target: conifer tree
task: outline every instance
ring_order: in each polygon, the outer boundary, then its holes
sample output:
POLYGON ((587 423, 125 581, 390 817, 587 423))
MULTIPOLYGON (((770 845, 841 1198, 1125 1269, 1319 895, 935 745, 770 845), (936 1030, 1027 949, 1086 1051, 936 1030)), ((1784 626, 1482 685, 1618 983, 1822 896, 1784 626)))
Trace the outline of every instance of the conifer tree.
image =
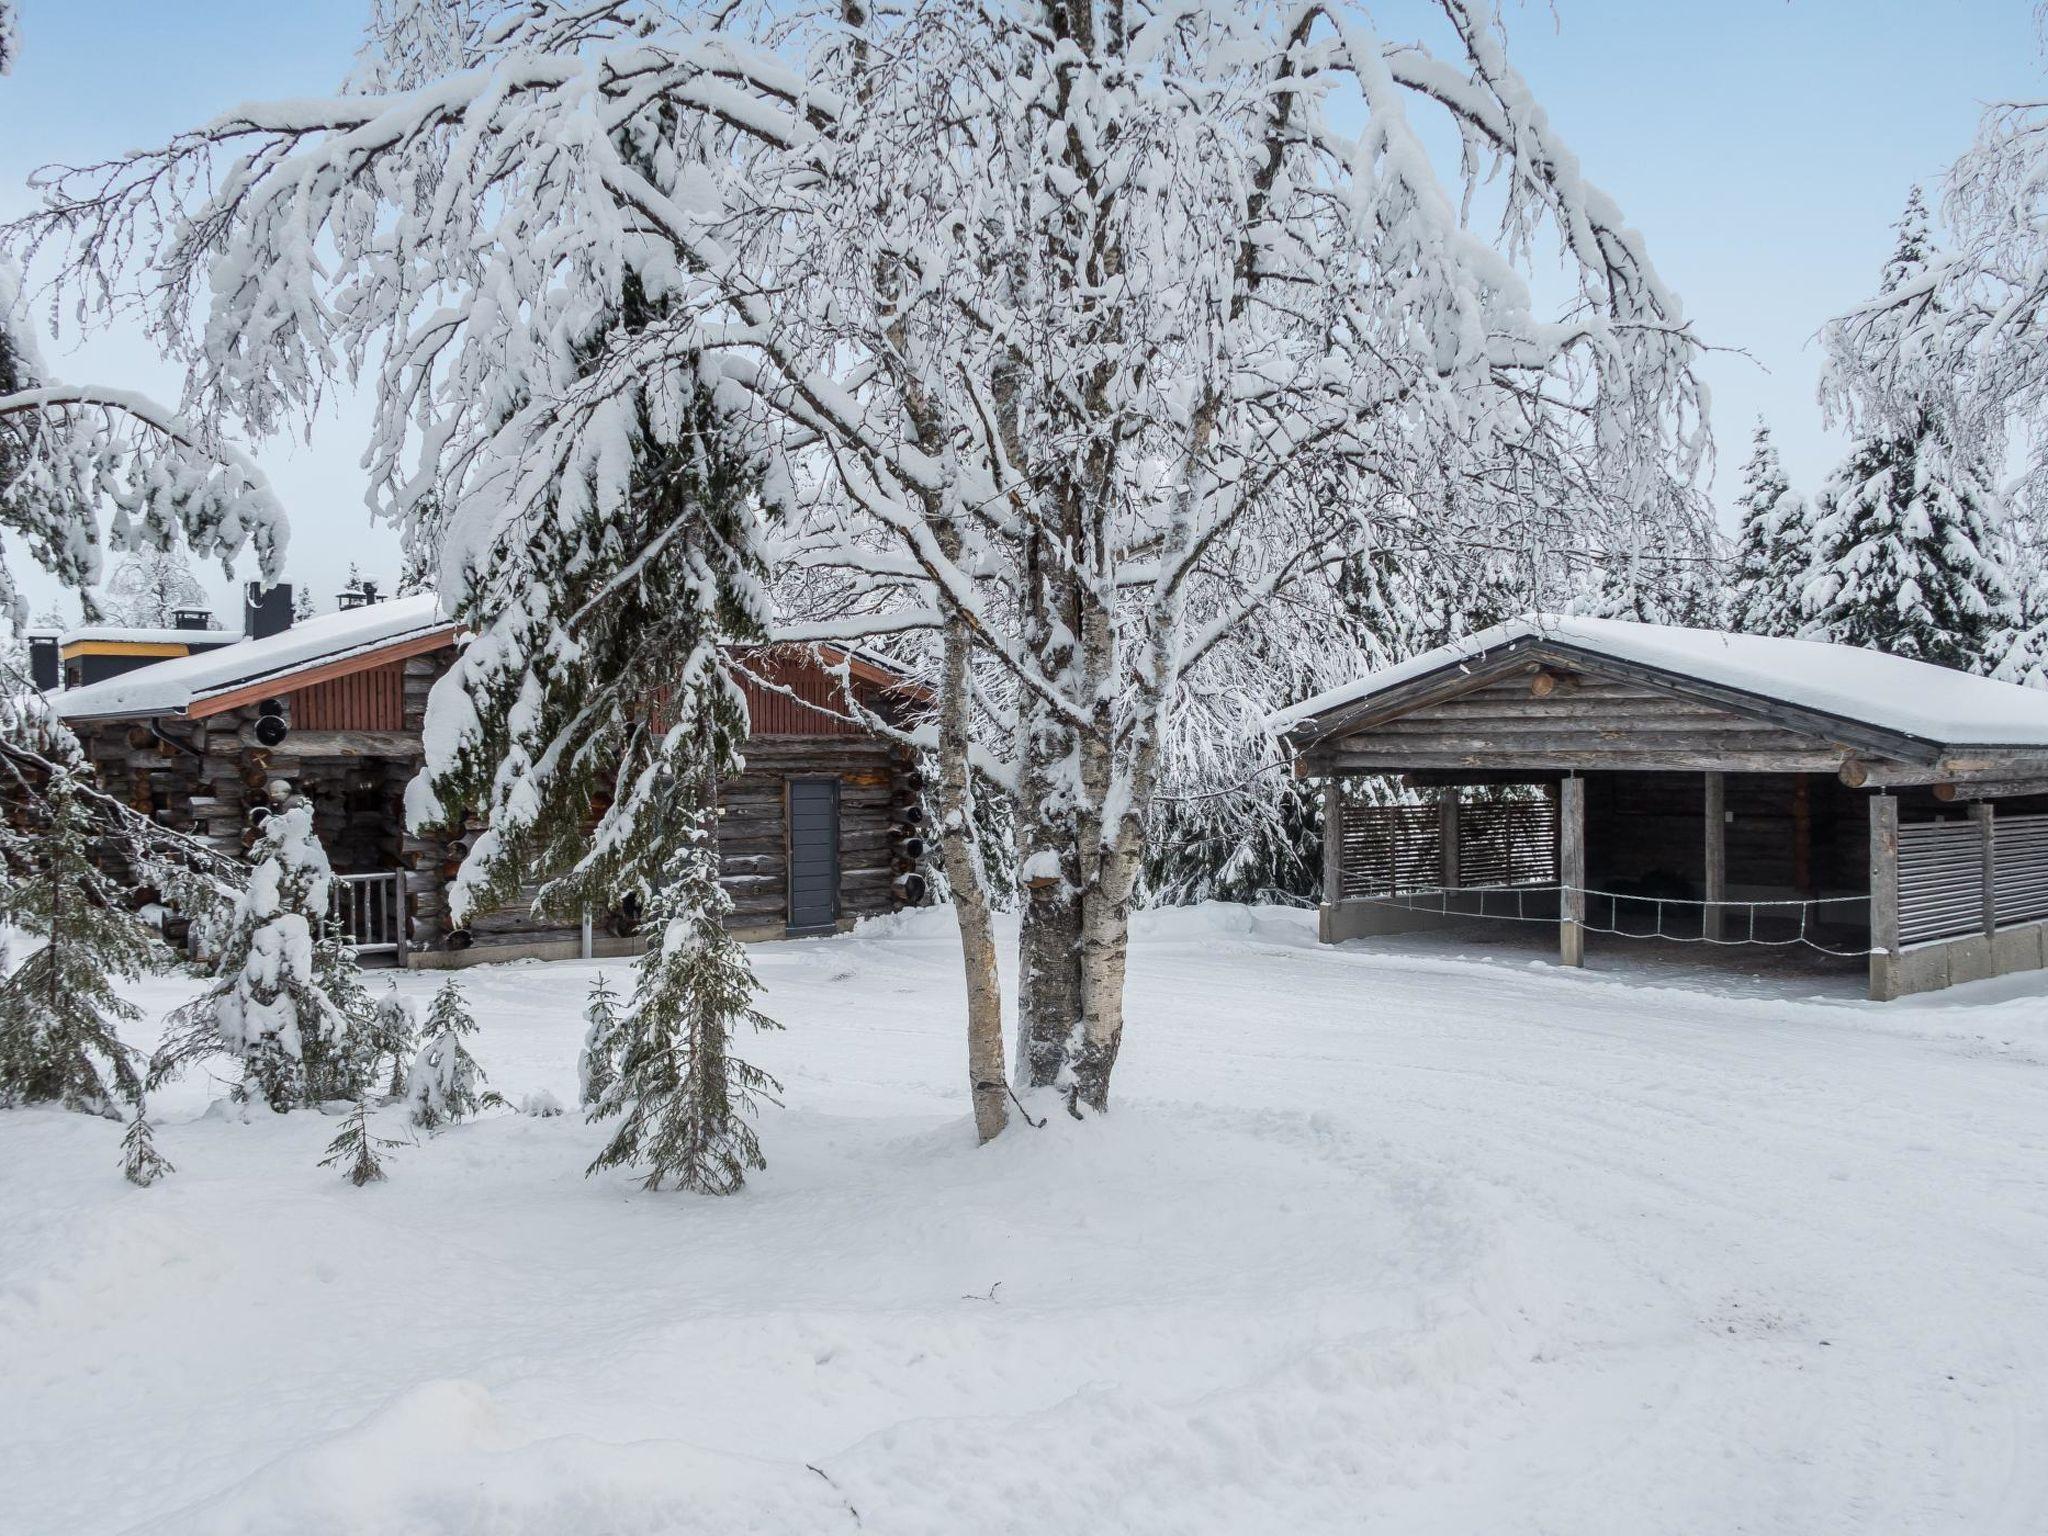
POLYGON ((365 1070, 366 1080, 374 1080, 384 1059, 390 1062, 389 1096, 396 1099, 404 1092, 405 1072, 419 1035, 419 1023, 413 1002, 397 990, 394 982, 383 997, 376 1002, 366 1036, 370 1057, 365 1070))
POLYGON ((1785 638, 1799 633, 1804 624, 1803 600, 1808 568, 1813 559, 1812 531, 1804 500, 1791 490, 1767 426, 1759 417, 1737 502, 1741 515, 1725 625, 1736 632, 1785 638))
MULTIPOLYGON (((1801 633, 1813 638, 1866 647, 1971 671, 1989 670, 1994 638, 2017 620, 2014 594, 1997 558, 1990 469, 1961 440, 1940 380, 1928 379, 1925 388, 1896 396, 1865 416, 1859 438, 1820 494, 1816 557, 1804 594, 1808 618, 1801 633)), ((1882 293, 1918 282, 1932 254, 1926 211, 1916 188, 1898 227, 1898 244, 1884 271, 1882 293)))
POLYGON ((313 829, 311 807, 298 799, 268 817, 253 851, 249 882, 235 904, 209 990, 174 1013, 150 1069, 153 1086, 196 1058, 220 1052, 240 1059, 245 1074, 237 1096, 265 1100, 274 1111, 360 1095, 375 1057, 363 1044, 371 1009, 351 947, 326 934, 332 871, 313 829))
POLYGON ((589 991, 583 1016, 587 1026, 578 1062, 579 1103, 587 1107, 599 1101, 617 1078, 619 1039, 624 1022, 618 1008, 618 994, 600 972, 589 991))
POLYGON ((367 1098, 359 1098, 320 1162, 321 1167, 339 1166, 344 1177, 357 1187, 386 1179, 378 1151, 402 1145, 398 1140, 376 1136, 369 1128, 367 1098))
POLYGON ((91 862, 96 826, 70 770, 57 767, 50 775, 46 792, 23 807, 33 825, 9 830, 6 842, 8 880, 0 888, 0 920, 40 936, 46 942, 0 983, 0 1104, 55 1103, 69 1109, 116 1118, 115 1095, 139 1106, 143 1094, 133 1049, 119 1039, 120 1025, 140 1018, 140 1010, 120 995, 116 986, 154 968, 160 955, 152 931, 125 909, 119 889, 91 862))
POLYGON ((413 1124, 427 1131, 474 1114, 480 1106, 484 1074, 463 1043, 478 1030, 459 985, 451 978, 437 991, 424 1024, 425 1039, 408 1078, 406 1100, 413 1124))
POLYGON ((703 833, 680 857, 674 880, 656 893, 648 911, 649 952, 641 959, 616 1079, 589 1110, 589 1121, 622 1115, 614 1136, 587 1171, 623 1166, 647 1167, 644 1187, 657 1190, 667 1181, 682 1189, 720 1195, 738 1192, 748 1171, 766 1166, 750 1118, 762 1101, 776 1102, 781 1087, 770 1075, 733 1055, 731 1035, 741 1024, 758 1031, 778 1027, 754 1007, 756 985, 741 947, 722 923, 731 901, 717 881, 716 858, 703 833))
POLYGON ((150 1123, 143 1105, 138 1103, 134 1118, 123 1138, 121 1146, 123 1172, 128 1181, 140 1187, 148 1187, 162 1177, 175 1171, 175 1167, 155 1151, 150 1123))

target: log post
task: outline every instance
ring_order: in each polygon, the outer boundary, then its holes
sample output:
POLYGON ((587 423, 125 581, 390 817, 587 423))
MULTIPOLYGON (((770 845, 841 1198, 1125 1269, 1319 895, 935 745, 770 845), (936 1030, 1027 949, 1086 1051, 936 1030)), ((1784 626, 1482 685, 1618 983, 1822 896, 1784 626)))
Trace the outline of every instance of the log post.
POLYGON ((1343 863, 1342 848, 1342 789, 1340 779, 1332 777, 1325 780, 1322 799, 1323 859, 1323 888, 1320 915, 1320 937, 1323 942, 1334 942, 1335 913, 1342 896, 1343 863))
POLYGON ((1559 805, 1559 895, 1560 913, 1559 930, 1560 964, 1577 967, 1583 965, 1586 906, 1585 886, 1584 803, 1585 780, 1575 774, 1561 781, 1559 805))
POLYGON ((1898 832, 1898 803, 1895 797, 1880 793, 1870 797, 1869 878, 1870 932, 1870 993, 1874 1000, 1888 1000, 1893 994, 1893 969, 1899 946, 1898 832))
POLYGON ((1721 771, 1708 771, 1703 774, 1703 810, 1704 824, 1703 879, 1702 938, 1719 942, 1725 937, 1722 904, 1726 896, 1725 841, 1725 777, 1721 771))
POLYGON ((1451 787, 1442 791, 1438 804, 1438 818, 1440 849, 1439 883, 1447 891, 1456 890, 1460 883, 1460 838, 1461 794, 1457 788, 1451 787))
POLYGON ((1997 921, 1995 820, 1993 802, 1981 801, 1969 805, 1970 818, 1978 823, 1980 838, 1980 885, 1981 929, 1987 940, 1996 934, 1997 921))

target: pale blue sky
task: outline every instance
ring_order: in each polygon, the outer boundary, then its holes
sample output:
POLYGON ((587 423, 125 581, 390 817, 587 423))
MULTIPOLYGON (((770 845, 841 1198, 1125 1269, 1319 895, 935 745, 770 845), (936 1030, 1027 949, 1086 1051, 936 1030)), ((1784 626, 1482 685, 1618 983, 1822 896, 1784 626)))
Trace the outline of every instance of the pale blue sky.
MULTIPOLYGON (((1707 360, 1722 464, 1715 491, 1725 508, 1759 411, 1773 424, 1795 485, 1810 490, 1841 452, 1814 402, 1817 326, 1872 286, 1909 184, 1933 181, 1970 138, 1982 103, 2041 87, 2029 0, 1556 0, 1555 5, 1509 3, 1510 53, 1591 178, 1615 196, 1706 341, 1750 353, 1707 360)), ((23 207, 27 171, 51 159, 84 160, 150 142, 245 99, 326 93, 346 70, 364 3, 348 0, 23 0, 22 57, 0 91, 0 212, 23 207)), ((361 503, 362 412, 348 407, 317 426, 310 443, 269 443, 257 451, 293 513, 293 575, 327 604, 351 559, 388 574, 397 565, 394 536, 370 525, 361 503)), ((61 377, 105 379, 174 395, 176 383, 132 335, 54 346, 49 361, 61 377)))

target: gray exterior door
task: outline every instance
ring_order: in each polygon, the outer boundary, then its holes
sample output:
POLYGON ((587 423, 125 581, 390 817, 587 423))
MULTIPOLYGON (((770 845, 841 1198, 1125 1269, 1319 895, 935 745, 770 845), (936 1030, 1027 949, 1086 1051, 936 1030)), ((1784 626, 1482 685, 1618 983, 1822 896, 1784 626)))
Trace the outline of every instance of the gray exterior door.
POLYGON ((835 778, 803 778, 787 780, 789 879, 789 927, 792 932, 833 929, 839 914, 839 781, 835 778))

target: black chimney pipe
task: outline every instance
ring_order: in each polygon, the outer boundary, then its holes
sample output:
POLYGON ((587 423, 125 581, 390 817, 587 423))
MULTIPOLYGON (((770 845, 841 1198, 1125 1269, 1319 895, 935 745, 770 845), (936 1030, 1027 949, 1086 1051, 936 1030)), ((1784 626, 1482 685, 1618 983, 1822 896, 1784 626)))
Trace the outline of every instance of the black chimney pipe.
POLYGON ((61 682, 61 653, 59 636, 52 634, 38 634, 27 637, 32 682, 38 690, 46 692, 59 688, 61 682))
POLYGON ((245 586, 245 632, 250 639, 262 639, 288 630, 293 624, 293 585, 287 582, 275 584, 266 589, 258 582, 251 581, 245 586))

